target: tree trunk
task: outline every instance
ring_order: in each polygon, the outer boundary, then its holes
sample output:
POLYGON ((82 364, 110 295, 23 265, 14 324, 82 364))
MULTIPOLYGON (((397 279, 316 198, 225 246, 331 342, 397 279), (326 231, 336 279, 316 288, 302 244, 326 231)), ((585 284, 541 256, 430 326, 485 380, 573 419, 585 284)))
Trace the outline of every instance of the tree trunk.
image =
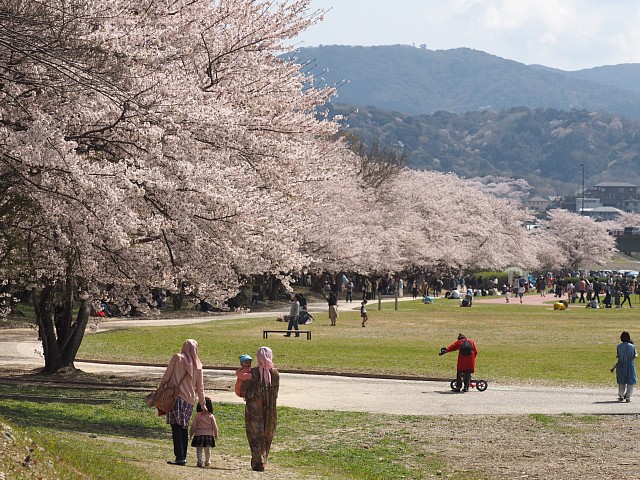
POLYGON ((275 301, 277 297, 278 285, 278 281, 274 274, 270 276, 269 294, 268 299, 271 301, 275 301))
POLYGON ((69 367, 74 368, 74 362, 83 338, 90 315, 90 308, 87 299, 82 299, 77 317, 73 320, 72 310, 73 304, 73 289, 66 285, 59 292, 62 296, 61 305, 56 305, 55 286, 48 286, 41 290, 32 290, 32 296, 40 338, 42 342, 44 359, 45 364, 42 373, 53 374, 63 368, 69 367))
POLYGON ((56 340, 56 334, 54 328, 54 318, 53 305, 54 289, 51 285, 38 292, 35 288, 32 292, 32 297, 37 323, 39 330, 39 338, 42 342, 45 365, 42 373, 54 373, 64 367, 60 350, 56 340))
POLYGON ((176 311, 181 310, 183 305, 184 299, 184 293, 180 292, 181 293, 174 293, 172 294, 172 298, 173 310, 176 311))
POLYGON ((181 281, 179 291, 171 294, 172 299, 173 309, 175 311, 181 310, 183 306, 184 300, 185 299, 184 286, 181 281))

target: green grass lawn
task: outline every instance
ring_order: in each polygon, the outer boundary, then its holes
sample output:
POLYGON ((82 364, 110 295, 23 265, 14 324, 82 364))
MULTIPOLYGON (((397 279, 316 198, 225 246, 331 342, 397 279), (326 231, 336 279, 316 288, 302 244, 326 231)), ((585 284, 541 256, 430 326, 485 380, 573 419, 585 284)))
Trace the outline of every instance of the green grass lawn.
MULTIPOLYGON (((369 305, 369 323, 362 329, 358 312, 341 311, 337 327, 330 327, 326 314, 315 314, 312 340, 275 336, 262 340, 262 329, 285 328, 271 316, 261 319, 221 319, 202 324, 157 328, 135 328, 86 335, 79 355, 84 358, 165 364, 187 337, 199 340, 201 357, 206 366, 236 367, 240 353, 254 353, 263 343, 273 348, 276 366, 282 369, 450 377, 455 371, 456 354, 437 356, 440 347, 451 343, 461 331, 476 340, 479 348, 478 375, 495 382, 601 385, 611 386, 615 380, 608 370, 615 361, 615 347, 623 329, 635 336, 636 309, 592 310, 573 305, 566 311, 554 311, 549 307, 475 303, 472 308, 459 308, 458 302, 441 300, 431 305, 408 301, 399 303, 399 312, 389 302, 379 311, 375 302, 369 305)), ((168 468, 164 462, 171 457, 170 431, 165 422, 143 403, 144 394, 108 390, 80 390, 0 384, 0 393, 14 396, 0 399, 0 428, 9 423, 14 441, 0 444, 0 471, 12 478, 60 478, 125 479, 183 478, 184 471, 168 468), (75 396, 108 399, 106 404, 84 405, 29 399, 31 395, 64 397, 75 396), (27 464, 25 455, 36 463, 27 464)), ((328 411, 311 411, 279 407, 279 421, 269 469, 277 478, 383 479, 387 480, 440 478, 480 480, 495 477, 472 464, 460 465, 458 459, 466 455, 466 443, 443 450, 441 445, 455 437, 447 431, 457 420, 447 417, 416 417, 328 411)), ((242 405, 218 404, 214 408, 220 428, 220 440, 213 453, 215 478, 243 478, 248 472, 249 452, 244 435, 242 405)), ((533 416, 473 420, 487 426, 490 434, 497 424, 500 429, 492 441, 514 434, 510 442, 518 442, 522 423, 528 424, 526 432, 543 432, 545 439, 553 435, 560 444, 570 435, 578 442, 595 428, 591 417, 533 416), (558 422, 570 422, 569 428, 559 431, 558 422)), ((597 428, 615 428, 613 416, 595 420, 597 428)))
POLYGON ((460 331, 476 341, 480 353, 477 360, 477 375, 493 381, 523 383, 611 385, 612 377, 608 370, 615 362, 615 347, 623 330, 628 330, 634 339, 637 316, 634 309, 607 309, 591 310, 574 304, 567 311, 554 311, 551 307, 474 303, 473 308, 459 308, 458 302, 441 299, 430 305, 415 301, 400 302, 396 312, 393 303, 383 303, 380 311, 375 302, 369 305, 369 321, 366 328, 360 327, 359 312, 341 311, 337 327, 330 327, 327 314, 314 314, 315 322, 308 327, 313 331, 313 339, 287 338, 272 333, 267 340, 262 340, 262 330, 286 328, 286 324, 275 322, 275 315, 262 319, 247 318, 220 320, 200 324, 157 328, 135 328, 86 335, 78 357, 94 359, 165 364, 173 353, 178 352, 185 338, 194 338, 199 342, 201 359, 207 367, 236 367, 238 356, 243 353, 254 354, 262 344, 273 348, 275 365, 281 369, 405 375, 442 378, 452 376, 455 371, 455 354, 437 356, 440 347, 453 342, 460 331))
MULTIPOLYGON (((140 394, 99 391, 83 391, 84 395, 111 398, 111 402, 104 405, 83 405, 60 403, 43 403, 21 399, 0 399, 0 425, 12 419, 12 437, 22 439, 19 459, 24 459, 29 451, 34 464, 31 469, 7 455, 0 455, 0 472, 6 472, 10 478, 36 478, 147 479, 158 478, 152 472, 162 469, 162 478, 221 478, 219 468, 229 474, 226 478, 245 478, 249 473, 249 451, 244 430, 243 405, 216 404, 214 410, 220 430, 217 446, 212 452, 214 470, 202 471, 184 470, 166 466, 165 460, 171 458, 172 447, 170 429, 142 400, 140 394)), ((278 479, 294 476, 293 472, 312 474, 312 478, 390 480, 408 478, 418 479, 431 478, 439 471, 447 472, 452 479, 476 479, 481 477, 469 472, 449 472, 445 461, 436 454, 424 455, 430 441, 424 438, 417 441, 414 429, 421 430, 425 425, 424 418, 345 412, 319 412, 280 407, 277 438, 271 450, 269 471, 276 470, 278 479)), ((32 394, 29 388, 0 386, 0 393, 32 394)), ((55 396, 61 393, 42 387, 36 393, 46 396, 55 396)), ((194 463, 195 449, 189 447, 188 460, 194 463)))
MULTIPOLYGON (((278 406, 278 425, 266 473, 255 476, 249 466, 250 455, 244 431, 243 405, 214 403, 214 410, 219 426, 219 437, 212 453, 212 469, 202 470, 194 468, 195 449, 189 447, 187 468, 166 466, 172 452, 170 428, 142 401, 142 394, 110 390, 106 379, 104 390, 0 385, 0 394, 14 396, 9 398, 0 397, 0 432, 4 439, 0 444, 0 472, 8 479, 123 479, 149 480, 154 479, 215 478, 221 480, 235 480, 239 478, 297 478, 343 480, 389 480, 443 478, 454 480, 484 480, 515 477, 516 473, 532 471, 527 459, 540 454, 554 456, 554 447, 570 442, 574 447, 593 440, 593 430, 609 432, 606 438, 615 438, 622 427, 616 416, 534 415, 499 416, 444 416, 432 417, 306 410, 278 406), (64 403, 60 397, 75 397, 109 399, 107 403, 97 405, 64 403), (469 458, 469 442, 488 442, 478 458, 469 458), (505 474, 504 465, 493 468, 488 458, 519 465, 505 474), (59 397, 57 401, 47 403, 33 397, 59 397), (505 459, 504 448, 510 448, 511 453, 505 459)), ((561 452, 552 460, 566 463, 565 453, 561 452)), ((615 455, 614 441, 611 449, 602 455, 615 455)), ((573 472, 574 467, 570 461, 565 468, 573 472)), ((539 478, 556 478, 544 475, 539 478)))

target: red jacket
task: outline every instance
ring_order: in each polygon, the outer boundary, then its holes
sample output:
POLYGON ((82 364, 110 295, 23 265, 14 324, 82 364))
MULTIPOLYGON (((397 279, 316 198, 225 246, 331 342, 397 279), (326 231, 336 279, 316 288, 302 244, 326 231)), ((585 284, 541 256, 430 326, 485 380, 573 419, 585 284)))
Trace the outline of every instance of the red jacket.
MULTIPOLYGON (((468 338, 466 340, 470 341, 473 346, 473 351, 472 355, 468 356, 463 355, 460 353, 458 354, 457 369, 459 371, 470 370, 473 374, 475 370, 475 361, 478 351, 475 342, 468 338)), ((460 349, 462 345, 463 340, 458 340, 446 348, 447 352, 455 351, 460 349)))

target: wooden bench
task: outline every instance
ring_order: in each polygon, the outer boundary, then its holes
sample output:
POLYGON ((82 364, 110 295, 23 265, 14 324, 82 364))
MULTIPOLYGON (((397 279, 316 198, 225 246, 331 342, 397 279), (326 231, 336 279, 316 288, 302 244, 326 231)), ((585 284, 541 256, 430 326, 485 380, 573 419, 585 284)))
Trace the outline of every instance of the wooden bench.
POLYGON ((268 334, 270 333, 295 334, 306 334, 307 340, 311 340, 311 333, 313 333, 309 330, 263 330, 263 338, 266 339, 268 338, 268 334))

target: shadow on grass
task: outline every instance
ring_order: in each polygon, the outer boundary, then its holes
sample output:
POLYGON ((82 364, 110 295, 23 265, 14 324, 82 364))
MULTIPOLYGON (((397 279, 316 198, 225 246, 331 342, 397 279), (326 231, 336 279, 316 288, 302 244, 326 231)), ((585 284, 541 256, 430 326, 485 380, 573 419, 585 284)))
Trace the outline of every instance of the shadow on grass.
POLYGON ((162 420, 157 418, 154 411, 129 400, 117 400, 105 405, 82 405, 76 404, 31 402, 23 400, 6 400, 0 400, 0 415, 8 419, 11 423, 27 428, 45 428, 63 431, 109 435, 117 435, 145 439, 162 437, 171 434, 162 420))

